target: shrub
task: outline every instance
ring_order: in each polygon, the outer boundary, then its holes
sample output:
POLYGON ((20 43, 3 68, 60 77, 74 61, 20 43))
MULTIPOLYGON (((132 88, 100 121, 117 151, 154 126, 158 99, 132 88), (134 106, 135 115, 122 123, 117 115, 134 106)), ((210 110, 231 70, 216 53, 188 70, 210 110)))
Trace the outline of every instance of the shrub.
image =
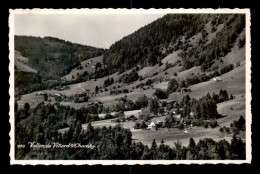
POLYGON ((240 62, 236 62, 236 67, 239 67, 240 66, 240 62))
POLYGON ((179 85, 176 79, 170 79, 169 83, 168 84, 168 89, 167 89, 169 93, 174 92, 177 90, 179 85))
POLYGON ((219 132, 223 133, 224 131, 225 130, 221 127, 220 126, 219 132))
POLYGON ((110 119, 114 118, 113 115, 112 115, 108 113, 109 114, 106 114, 104 118, 106 119, 110 119))
POLYGON ((245 39, 239 39, 238 43, 238 47, 241 48, 245 45, 245 39))
POLYGON ((211 121, 210 119, 209 125, 211 128, 215 128, 219 125, 218 124, 216 119, 212 119, 211 121))
POLYGON ((158 98, 160 99, 164 99, 168 98, 168 94, 164 91, 161 89, 156 89, 154 93, 152 94, 154 95, 158 98))
POLYGON ((205 129, 206 128, 207 129, 209 125, 209 123, 207 122, 202 123, 205 124, 203 125, 205 129))
POLYGON ((179 129, 183 129, 184 128, 184 124, 182 123, 181 122, 178 126, 179 129))

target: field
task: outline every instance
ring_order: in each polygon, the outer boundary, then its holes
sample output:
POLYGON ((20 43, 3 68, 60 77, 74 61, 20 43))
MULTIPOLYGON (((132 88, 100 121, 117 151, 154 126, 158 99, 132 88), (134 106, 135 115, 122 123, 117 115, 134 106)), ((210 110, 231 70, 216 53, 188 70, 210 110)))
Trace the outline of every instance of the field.
MULTIPOLYGON (((223 80, 218 82, 214 82, 211 80, 194 85, 193 84, 190 88, 192 92, 188 93, 192 98, 199 98, 206 95, 209 91, 210 94, 214 93, 212 92, 219 93, 220 89, 225 89, 230 94, 232 93, 233 95, 238 97, 244 95, 245 93, 245 66, 243 65, 219 77, 223 80)), ((180 101, 184 95, 187 95, 187 93, 182 94, 178 92, 173 92, 175 93, 170 94, 168 99, 166 100, 175 100, 180 101)))
POLYGON ((16 51, 15 52, 15 66, 17 69, 17 70, 26 72, 30 72, 37 73, 37 70, 36 70, 32 68, 27 65, 29 60, 28 58, 22 56, 20 52, 16 51))
POLYGON ((95 57, 81 62, 81 64, 83 68, 84 69, 79 70, 76 68, 72 69, 72 71, 67 75, 63 77, 67 79, 67 80, 71 80, 73 75, 76 79, 77 75, 77 73, 82 74, 86 71, 90 73, 91 72, 94 70, 94 65, 98 62, 102 62, 102 60, 103 56, 97 56, 99 57, 95 57))
MULTIPOLYGON (((222 81, 218 82, 214 82, 211 80, 194 85, 193 84, 190 88, 192 92, 186 93, 175 92, 169 95, 169 98, 165 101, 170 101, 174 100, 179 101, 184 97, 182 96, 189 94, 193 98, 199 98, 207 94, 208 92, 212 94, 213 92, 218 93, 220 89, 225 89, 229 94, 232 93, 236 97, 240 97, 245 94, 245 64, 244 64, 221 76, 222 81)), ((168 85, 167 82, 163 82, 154 84, 154 88, 152 88, 145 90, 139 88, 134 90, 131 88, 140 83, 141 83, 139 80, 134 83, 129 85, 116 83, 112 85, 109 89, 120 84, 121 88, 119 89, 129 89, 130 92, 126 94, 112 95, 109 94, 109 91, 97 94, 97 95, 92 97, 89 101, 93 101, 98 100, 104 103, 105 106, 110 106, 119 102, 116 100, 127 95, 128 99, 135 101, 141 95, 147 95, 148 97, 152 96, 155 88, 166 89, 168 85)), ((94 92, 95 86, 101 85, 107 77, 103 77, 96 81, 89 81, 77 84, 70 85, 70 89, 62 91, 52 90, 42 90, 48 94, 54 94, 59 93, 69 95, 79 94, 85 91, 82 89, 88 89, 92 92, 94 92)), ((39 103, 43 101, 43 96, 36 96, 37 91, 33 93, 27 94, 22 96, 21 100, 18 101, 19 106, 23 106, 24 103, 28 102, 31 106, 33 108, 39 103)), ((60 103, 64 105, 69 105, 77 109, 81 107, 86 106, 88 102, 84 103, 62 102, 60 103)), ((109 77, 115 77, 118 75, 114 74, 109 77)), ((198 70, 194 66, 193 71, 198 70)), ((190 74, 183 71, 182 74, 190 74)))

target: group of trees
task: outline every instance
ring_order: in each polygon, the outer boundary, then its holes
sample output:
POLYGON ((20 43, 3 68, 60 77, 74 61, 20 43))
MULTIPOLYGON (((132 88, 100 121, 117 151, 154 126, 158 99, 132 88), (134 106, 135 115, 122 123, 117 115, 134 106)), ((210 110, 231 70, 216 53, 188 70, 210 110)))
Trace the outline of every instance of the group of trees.
POLYGON ((110 107, 110 111, 115 111, 117 112, 122 111, 135 110, 147 107, 149 103, 149 98, 145 95, 143 95, 139 97, 138 98, 136 101, 133 101, 129 99, 126 98, 128 97, 123 97, 119 99, 119 101, 114 107, 110 107))
POLYGON ((196 75, 196 74, 191 75, 191 76, 184 79, 179 79, 173 78, 169 80, 168 85, 167 92, 170 93, 178 91, 180 91, 180 89, 189 87, 189 86, 193 85, 210 80, 211 79, 214 77, 216 77, 226 73, 232 70, 233 70, 234 66, 233 64, 231 64, 224 66, 224 67, 207 74, 204 73, 196 75))
POLYGON ((233 130, 234 133, 236 133, 240 131, 245 131, 245 120, 243 116, 239 116, 241 117, 236 121, 236 119, 234 122, 230 124, 230 126, 233 130))
POLYGON ((231 129, 234 134, 238 134, 241 131, 245 131, 246 126, 245 124, 245 120, 243 116, 240 116, 238 120, 233 121, 233 123, 230 123, 230 127, 220 127, 219 131, 222 133, 226 132, 227 133, 231 133, 231 129))
POLYGON ((104 87, 110 86, 110 85, 114 83, 114 78, 112 77, 107 79, 104 81, 104 87))
POLYGON ((223 102, 233 98, 233 96, 229 97, 227 91, 221 89, 219 93, 220 94, 217 94, 213 93, 212 96, 208 93, 207 95, 203 97, 198 100, 194 99, 190 99, 189 95, 184 96, 180 104, 182 107, 182 116, 190 118, 191 117, 190 113, 192 112, 194 116, 193 117, 197 119, 203 118, 204 119, 213 119, 218 117, 219 115, 217 111, 217 103, 223 102))
MULTIPOLYGON (((202 126, 206 128, 210 126, 210 127, 215 128, 218 124, 216 120, 219 116, 218 112, 217 111, 217 104, 228 100, 233 99, 232 93, 229 98, 227 91, 221 89, 218 94, 213 93, 212 96, 208 93, 206 96, 204 96, 197 100, 193 98, 191 99, 189 95, 184 96, 180 103, 181 104, 176 104, 178 107, 178 111, 180 106, 182 109, 178 112, 180 112, 182 118, 187 119, 192 119, 190 120, 185 120, 185 122, 192 121, 195 126, 202 126), (207 121, 203 121, 205 120, 209 120, 209 122, 207 121)), ((169 114, 165 119, 165 127, 169 127, 168 128, 176 126, 176 121, 173 115, 169 114)), ((235 126, 238 123, 234 123, 235 126)))
POLYGON ((47 87, 42 81, 42 77, 41 75, 37 73, 25 72, 19 71, 15 71, 15 97, 18 99, 20 99, 23 94, 31 93, 32 92, 42 90, 47 88, 47 87))
POLYGON ((118 80, 119 83, 123 82, 121 83, 127 83, 128 84, 135 81, 139 79, 138 73, 137 73, 136 69, 134 69, 128 74, 123 74, 118 80))
POLYGON ((152 94, 155 96, 160 99, 164 99, 168 98, 168 93, 165 91, 159 88, 155 89, 155 92, 152 94))

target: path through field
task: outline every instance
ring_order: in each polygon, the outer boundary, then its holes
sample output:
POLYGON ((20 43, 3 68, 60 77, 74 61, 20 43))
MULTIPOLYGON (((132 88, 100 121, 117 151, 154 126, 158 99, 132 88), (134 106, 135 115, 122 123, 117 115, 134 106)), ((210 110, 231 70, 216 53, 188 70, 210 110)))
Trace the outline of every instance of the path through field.
POLYGON ((84 88, 80 87, 80 82, 78 85, 78 88, 80 88, 84 91, 86 91, 84 88))

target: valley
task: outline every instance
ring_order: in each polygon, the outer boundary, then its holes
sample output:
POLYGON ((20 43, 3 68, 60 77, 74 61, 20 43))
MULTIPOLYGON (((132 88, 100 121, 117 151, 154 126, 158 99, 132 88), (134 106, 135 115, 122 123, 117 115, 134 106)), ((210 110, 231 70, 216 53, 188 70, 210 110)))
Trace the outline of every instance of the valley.
POLYGON ((106 143, 114 147, 113 141, 127 142, 129 147, 138 144, 147 149, 154 147, 155 141, 176 149, 179 142, 184 149, 190 147, 191 141, 199 145, 206 141, 223 143, 225 148, 234 141, 234 136, 244 143, 246 139, 245 125, 246 111, 246 62, 245 29, 243 16, 237 15, 172 15, 168 14, 161 18, 125 37, 111 45, 109 49, 103 49, 71 43, 57 38, 30 38, 17 36, 17 44, 15 54, 15 72, 24 79, 14 82, 20 86, 15 87, 16 100, 17 122, 21 125, 20 134, 25 130, 32 134, 26 127, 27 121, 31 127, 36 124, 37 140, 41 140, 47 137, 52 140, 68 142, 72 141, 93 142, 97 141, 92 136, 93 132, 100 138, 103 131, 113 138, 106 143), (22 44, 23 39, 30 43, 28 48, 22 44), (126 135, 122 138, 113 132, 117 131, 126 135), (47 125, 51 125, 46 132, 41 129, 47 125), (45 124, 41 123, 43 119, 45 124))

